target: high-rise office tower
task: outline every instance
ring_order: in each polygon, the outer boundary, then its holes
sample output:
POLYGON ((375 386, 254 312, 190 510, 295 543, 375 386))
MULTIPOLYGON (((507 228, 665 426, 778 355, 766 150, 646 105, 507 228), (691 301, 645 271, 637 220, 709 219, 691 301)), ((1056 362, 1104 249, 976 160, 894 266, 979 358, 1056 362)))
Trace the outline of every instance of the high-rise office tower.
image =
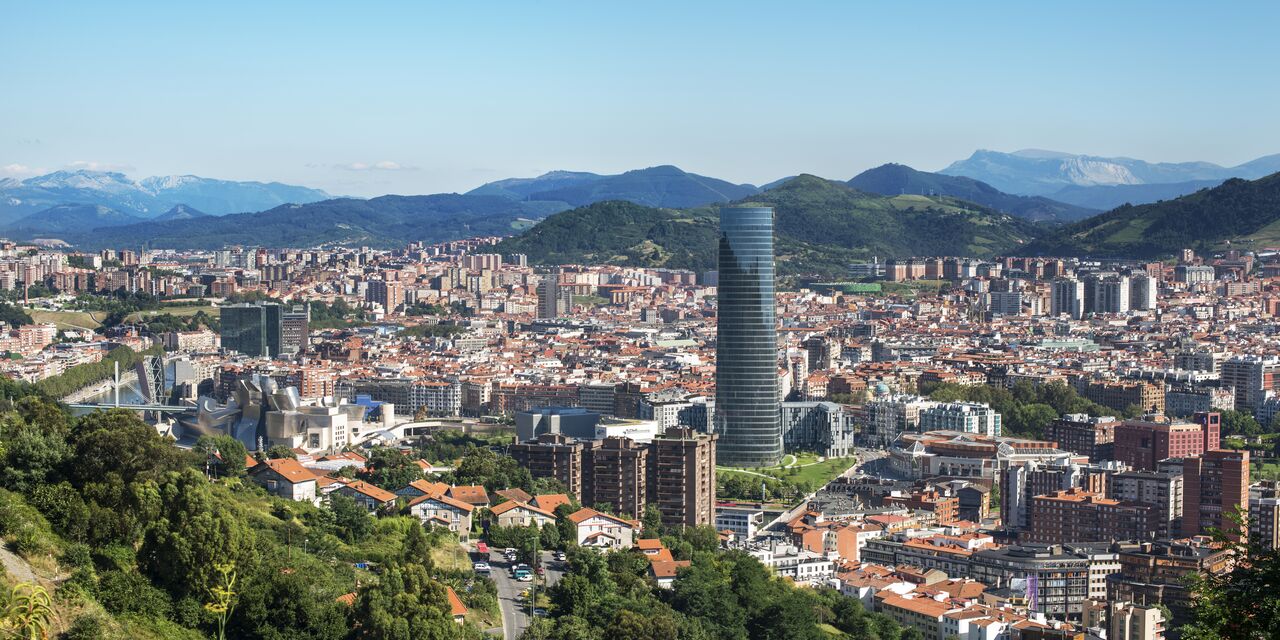
POLYGON ((280 344, 280 353, 289 354, 295 354, 301 351, 305 351, 308 345, 310 312, 307 303, 282 309, 280 328, 281 333, 280 344))
POLYGON ((1055 280, 1052 285, 1051 314, 1057 316, 1065 314, 1075 319, 1079 319, 1083 316, 1085 305, 1085 283, 1073 278, 1066 278, 1055 280))
POLYGON ((561 285, 559 271, 557 270, 543 276, 537 287, 537 294, 538 298, 537 319, 554 319, 569 314, 572 310, 572 289, 561 285))
POLYGON ((753 467, 775 465, 780 461, 783 450, 778 395, 777 338, 775 319, 773 230, 773 209, 769 207, 726 207, 721 210, 718 258, 718 291, 716 397, 715 431, 720 437, 717 454, 724 465, 753 467))
POLYGON ((1247 517, 1249 506, 1249 473, 1250 457, 1248 451, 1222 450, 1213 450, 1196 457, 1188 457, 1183 460, 1184 489, 1183 496, 1182 532, 1184 536, 1207 535, 1213 529, 1219 530, 1235 541, 1247 538, 1247 528, 1243 532, 1232 518, 1233 513, 1247 517))
POLYGON ((234 351, 250 356, 262 356, 267 354, 268 347, 267 336, 267 312, 265 306, 250 304, 239 304, 222 307, 220 311, 220 329, 221 345, 223 349, 234 351))

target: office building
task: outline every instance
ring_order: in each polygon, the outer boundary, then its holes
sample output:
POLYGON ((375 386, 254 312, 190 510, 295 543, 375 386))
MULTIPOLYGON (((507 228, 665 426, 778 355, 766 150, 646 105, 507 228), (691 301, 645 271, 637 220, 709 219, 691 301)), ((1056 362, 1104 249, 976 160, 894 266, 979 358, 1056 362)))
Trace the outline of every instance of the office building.
MULTIPOLYGON (((1203 425, 1192 423, 1161 423, 1127 419, 1115 427, 1114 457, 1135 470, 1154 471, 1161 460, 1172 458, 1185 458, 1199 455, 1218 446, 1218 427, 1216 423, 1203 425)), ((1215 413, 1206 415, 1216 419, 1219 415, 1215 413)))
POLYGON ((652 500, 661 512, 663 525, 668 527, 711 525, 715 522, 716 496, 716 435, 699 433, 690 429, 669 429, 651 442, 649 454, 650 474, 648 484, 652 500))
POLYGON ((1051 292, 1051 312, 1053 316, 1067 315, 1074 319, 1082 319, 1085 308, 1085 282, 1072 278, 1066 278, 1053 281, 1051 292))
POLYGON ((809 451, 825 457, 845 457, 851 455, 854 447, 857 428, 854 414, 840 404, 828 402, 782 402, 781 407, 781 419, 784 447, 786 451, 809 451))
POLYGON ((309 335, 310 310, 309 305, 303 304, 293 306, 281 310, 281 334, 279 348, 279 353, 286 354, 294 354, 307 351, 309 335))
POLYGON ((1205 451, 1199 456, 1183 458, 1184 498, 1182 532, 1185 536, 1208 534, 1214 529, 1222 531, 1235 541, 1247 538, 1247 530, 1241 531, 1237 523, 1232 520, 1232 515, 1247 516, 1249 506, 1249 473, 1250 457, 1248 451, 1222 450, 1205 451))
POLYGON ((225 306, 220 309, 220 334, 222 348, 253 357, 275 357, 279 355, 291 355, 305 349, 308 337, 309 309, 303 305, 286 308, 274 303, 250 303, 225 306))
POLYGON ((1171 539, 1180 536, 1183 505, 1184 482, 1182 474, 1156 471, 1144 471, 1132 470, 1111 475, 1108 484, 1108 497, 1128 502, 1150 505, 1154 510, 1155 534, 1160 538, 1171 539))
POLYGON ((1233 387, 1235 391, 1235 404, 1238 410, 1257 410, 1270 392, 1274 393, 1280 389, 1280 361, 1273 357, 1265 357, 1249 355, 1236 355, 1221 363, 1221 381, 1223 385, 1233 387))
POLYGON ((718 254, 716 399, 715 432, 720 436, 718 455, 723 465, 745 467, 773 466, 781 460, 783 448, 779 411, 777 334, 775 319, 773 234, 773 209, 768 207, 726 207, 721 210, 718 254))
POLYGON ((571 313, 573 308, 573 291, 571 287, 563 286, 560 280, 560 274, 557 269, 543 276, 537 286, 538 304, 536 318, 541 319, 553 319, 562 317, 571 313))
POLYGON ((1268 480, 1251 487, 1249 495, 1249 541, 1264 548, 1280 549, 1280 481, 1268 480))
POLYGON ((1092 417, 1087 414, 1067 414, 1047 425, 1044 439, 1057 442, 1059 448, 1097 460, 1111 459, 1115 427, 1120 423, 1112 416, 1092 417))

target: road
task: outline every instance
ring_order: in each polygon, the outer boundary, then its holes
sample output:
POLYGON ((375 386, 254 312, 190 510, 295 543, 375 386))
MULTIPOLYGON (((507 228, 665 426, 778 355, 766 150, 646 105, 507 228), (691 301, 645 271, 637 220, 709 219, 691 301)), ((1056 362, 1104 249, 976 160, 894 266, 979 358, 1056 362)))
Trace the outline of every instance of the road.
MULTIPOLYGON (((505 640, 517 640, 530 623, 528 604, 519 598, 521 592, 532 587, 532 583, 516 581, 509 573, 512 563, 508 563, 499 550, 491 550, 488 561, 491 567, 490 575, 496 584, 503 625, 503 636, 505 640)), ((563 564, 555 561, 551 552, 542 552, 543 565, 546 569, 545 580, 540 580, 538 586, 539 593, 548 586, 556 584, 563 575, 563 564)), ((473 552, 473 558, 478 556, 473 552)))

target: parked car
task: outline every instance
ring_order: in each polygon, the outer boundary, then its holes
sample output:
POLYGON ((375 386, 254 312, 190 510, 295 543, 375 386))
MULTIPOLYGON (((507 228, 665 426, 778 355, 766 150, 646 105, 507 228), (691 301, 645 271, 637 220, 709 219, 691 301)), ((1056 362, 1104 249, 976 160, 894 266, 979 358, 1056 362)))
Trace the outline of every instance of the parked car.
POLYGON ((481 561, 473 563, 473 571, 479 573, 488 574, 491 569, 490 565, 486 562, 481 561))
POLYGON ((562 551, 557 551, 554 556, 555 560, 563 562, 566 561, 567 557, 566 553, 562 551))

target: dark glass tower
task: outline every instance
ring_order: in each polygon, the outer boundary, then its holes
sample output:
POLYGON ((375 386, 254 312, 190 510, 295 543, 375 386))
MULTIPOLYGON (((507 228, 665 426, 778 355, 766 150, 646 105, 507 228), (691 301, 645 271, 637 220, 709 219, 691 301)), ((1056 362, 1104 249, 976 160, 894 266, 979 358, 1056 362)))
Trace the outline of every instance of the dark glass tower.
POLYGON ((753 467, 776 465, 780 461, 783 451, 778 396, 777 339, 775 320, 773 231, 773 209, 769 207, 725 207, 720 214, 716 390, 715 431, 721 437, 717 448, 718 462, 723 465, 753 467))

